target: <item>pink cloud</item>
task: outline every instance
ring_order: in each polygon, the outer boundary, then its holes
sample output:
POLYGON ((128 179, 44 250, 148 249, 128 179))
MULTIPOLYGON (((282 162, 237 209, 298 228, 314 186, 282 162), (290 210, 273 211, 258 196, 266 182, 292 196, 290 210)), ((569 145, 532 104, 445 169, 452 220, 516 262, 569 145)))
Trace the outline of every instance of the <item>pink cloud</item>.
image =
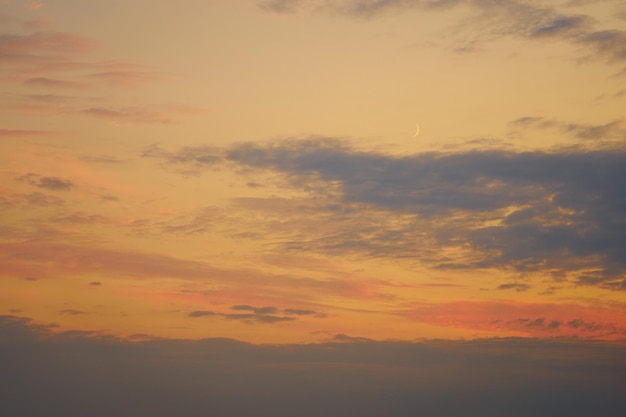
POLYGON ((109 85, 126 88, 135 88, 148 82, 158 81, 160 78, 157 74, 148 72, 134 71, 111 70, 109 71, 94 73, 87 75, 87 77, 109 85))
POLYGON ((585 306, 573 304, 528 303, 508 301, 458 301, 448 303, 430 304, 424 303, 415 305, 413 309, 399 313, 411 320, 443 326, 495 332, 510 335, 537 337, 553 337, 562 336, 612 340, 626 340, 626 312, 621 305, 615 309, 604 306, 585 306))
POLYGON ((67 54, 74 54, 88 52, 93 50, 97 47, 99 43, 89 38, 69 33, 49 31, 41 31, 26 35, 6 34, 0 35, 0 54, 7 58, 33 57, 35 53, 45 54, 42 56, 50 56, 54 53, 67 54))
POLYGON ((114 109, 98 107, 95 107, 80 111, 81 114, 90 115, 95 117, 107 119, 122 123, 130 122, 131 123, 145 123, 168 124, 172 124, 173 120, 164 113, 159 111, 155 111, 144 108, 134 108, 114 109))
POLYGON ((86 87, 86 84, 78 82, 72 81, 64 80, 42 77, 38 77, 34 78, 30 78, 22 82, 24 85, 29 86, 49 88, 59 88, 80 89, 86 87))
POLYGON ((4 136, 5 137, 24 137, 47 136, 51 136, 58 135, 58 132, 50 131, 32 130, 14 129, 4 128, 0 128, 0 137, 4 136))

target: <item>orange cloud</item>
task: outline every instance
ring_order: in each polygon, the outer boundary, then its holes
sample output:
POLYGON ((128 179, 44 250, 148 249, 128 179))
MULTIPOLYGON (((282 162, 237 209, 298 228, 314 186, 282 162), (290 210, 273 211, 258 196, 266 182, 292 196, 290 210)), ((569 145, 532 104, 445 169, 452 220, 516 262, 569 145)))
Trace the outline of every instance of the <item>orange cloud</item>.
POLYGON ((23 137, 46 136, 51 136, 58 135, 59 132, 50 131, 32 130, 16 129, 4 128, 0 128, 0 137, 4 136, 5 137, 23 137))

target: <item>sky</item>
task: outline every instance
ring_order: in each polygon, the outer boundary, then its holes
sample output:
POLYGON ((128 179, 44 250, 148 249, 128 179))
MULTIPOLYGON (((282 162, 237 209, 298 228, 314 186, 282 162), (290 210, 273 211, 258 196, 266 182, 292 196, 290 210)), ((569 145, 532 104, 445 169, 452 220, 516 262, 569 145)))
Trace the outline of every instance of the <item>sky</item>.
POLYGON ((386 415, 479 416, 586 415, 624 416, 626 408, 618 390, 626 384, 626 103, 626 4, 610 0, 187 0, 176 2, 157 0, 0 0, 0 350, 8 370, 0 380, 15 415, 83 415, 89 406, 91 415, 167 415, 184 408, 186 415, 240 415, 386 415), (71 402, 73 389, 84 400, 71 402))

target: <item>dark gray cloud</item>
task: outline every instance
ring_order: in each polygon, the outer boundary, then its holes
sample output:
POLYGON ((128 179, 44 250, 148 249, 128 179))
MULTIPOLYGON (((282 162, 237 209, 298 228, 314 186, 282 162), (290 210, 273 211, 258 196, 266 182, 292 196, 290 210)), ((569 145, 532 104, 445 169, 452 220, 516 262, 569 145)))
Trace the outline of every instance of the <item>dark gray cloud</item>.
POLYGON ((283 314, 292 315, 301 315, 299 316, 306 315, 314 315, 319 314, 312 310, 302 309, 286 309, 282 311, 285 313, 283 314))
POLYGON ((35 417, 49 415, 107 417, 113 415, 124 417, 208 416, 271 417, 286 415, 337 417, 351 415, 368 417, 425 415, 439 417, 463 415, 469 417, 586 416, 622 417, 626 414, 622 388, 626 385, 626 352, 624 346, 571 340, 502 339, 471 341, 380 342, 344 335, 326 343, 297 345, 253 345, 226 339, 210 339, 195 341, 149 339, 145 334, 130 341, 84 332, 51 333, 49 326, 36 325, 26 319, 10 316, 0 316, 0 400, 4 412, 10 415, 35 417))
POLYGON ((366 220, 368 208, 407 218, 405 225, 394 230, 383 229, 370 222, 369 238, 354 241, 354 230, 344 230, 345 236, 335 235, 333 242, 293 241, 290 247, 327 248, 345 249, 347 245, 368 250, 371 243, 393 245, 385 252, 407 254, 402 248, 409 241, 402 236, 417 237, 414 230, 418 225, 431 228, 422 230, 422 239, 433 239, 441 245, 469 244, 479 257, 470 262, 441 264, 448 267, 477 267, 508 266, 520 271, 579 271, 595 268, 598 281, 580 279, 579 284, 589 284, 621 289, 621 277, 626 269, 626 223, 626 192, 622 178, 626 178, 626 152, 622 149, 551 152, 474 151, 461 153, 429 153, 400 157, 355 150, 342 141, 323 137, 297 141, 280 141, 267 145, 243 144, 231 149, 226 157, 246 167, 283 172, 291 181, 293 186, 325 195, 328 200, 327 211, 337 214, 354 206, 366 220))
POLYGON ((281 311, 277 308, 272 306, 257 307, 249 305, 233 305, 230 310, 239 311, 244 311, 250 313, 220 313, 212 311, 193 311, 187 314, 190 317, 219 317, 231 320, 238 320, 247 323, 259 322, 262 323, 276 323, 296 320, 297 318, 292 316, 306 316, 310 315, 319 318, 324 318, 327 316, 312 310, 292 309, 285 309, 281 311))
POLYGON ((209 317, 214 316, 217 314, 216 313, 212 311, 202 310, 195 310, 197 311, 192 311, 189 313, 188 314, 189 317, 209 317))
POLYGON ((497 287, 498 290, 506 290, 513 289, 518 292, 522 292, 527 290, 531 288, 532 287, 528 284, 516 283, 505 283, 507 284, 502 284, 497 287))
POLYGON ((278 308, 269 306, 265 307, 256 307, 248 305, 236 305, 231 307, 231 309, 236 310, 252 311, 256 314, 273 314, 278 312, 278 308))
POLYGON ((297 318, 286 316, 281 316, 269 314, 259 314, 255 313, 251 314, 228 313, 221 315, 225 318, 231 320, 237 320, 242 321, 246 323, 258 322, 265 323, 276 323, 280 322, 293 321, 297 318))

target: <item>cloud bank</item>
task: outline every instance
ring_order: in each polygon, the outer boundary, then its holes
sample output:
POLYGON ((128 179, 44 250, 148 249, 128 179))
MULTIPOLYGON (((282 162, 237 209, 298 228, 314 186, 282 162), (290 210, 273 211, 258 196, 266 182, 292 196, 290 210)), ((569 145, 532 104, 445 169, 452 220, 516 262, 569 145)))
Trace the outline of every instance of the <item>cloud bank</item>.
POLYGON ((424 414, 434 417, 456 415, 491 417, 553 416, 557 415, 622 417, 626 411, 623 398, 626 370, 624 346, 552 340, 506 339, 459 342, 380 342, 341 335, 325 343, 306 345, 253 345, 226 339, 191 341, 150 339, 141 334, 132 342, 86 332, 51 333, 54 327, 37 324, 16 316, 0 316, 0 400, 6 413, 34 417, 48 415, 78 416, 163 417, 177 414, 193 417, 210 415, 267 417, 279 415, 318 416, 412 416, 424 414))

